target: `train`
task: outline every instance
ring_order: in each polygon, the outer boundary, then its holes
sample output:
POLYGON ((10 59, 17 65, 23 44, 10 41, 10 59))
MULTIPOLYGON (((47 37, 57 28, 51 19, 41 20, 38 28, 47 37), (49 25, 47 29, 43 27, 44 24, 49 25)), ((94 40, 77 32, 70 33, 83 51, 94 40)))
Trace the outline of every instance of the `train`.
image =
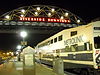
POLYGON ((50 65, 53 65, 53 59, 57 59, 55 58, 58 57, 62 59, 64 63, 64 69, 71 69, 78 70, 80 74, 78 75, 98 75, 96 74, 100 72, 100 21, 94 21, 96 22, 87 23, 89 24, 79 26, 77 27, 66 29, 63 30, 57 33, 41 42, 38 43, 35 49, 36 49, 37 54, 39 58, 40 58, 42 63, 50 65))

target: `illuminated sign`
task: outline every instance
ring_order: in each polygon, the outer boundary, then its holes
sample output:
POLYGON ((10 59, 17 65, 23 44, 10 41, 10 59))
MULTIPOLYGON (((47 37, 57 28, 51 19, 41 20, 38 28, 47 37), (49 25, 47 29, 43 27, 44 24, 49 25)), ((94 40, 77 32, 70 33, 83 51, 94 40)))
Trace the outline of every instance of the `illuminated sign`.
POLYGON ((70 20, 68 19, 62 19, 50 18, 44 18, 32 17, 20 17, 20 21, 27 21, 40 22, 50 22, 63 23, 70 23, 70 20))

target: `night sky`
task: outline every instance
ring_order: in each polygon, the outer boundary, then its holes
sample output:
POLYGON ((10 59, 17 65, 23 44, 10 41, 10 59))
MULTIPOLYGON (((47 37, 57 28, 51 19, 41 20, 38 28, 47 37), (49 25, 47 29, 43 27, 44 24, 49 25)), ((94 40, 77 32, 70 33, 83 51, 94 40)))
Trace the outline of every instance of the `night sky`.
MULTIPOLYGON (((88 23, 92 21, 91 20, 95 19, 96 18, 100 17, 100 7, 99 0, 0 0, 0 15, 1 15, 5 13, 14 9, 16 9, 20 7, 34 5, 50 5, 55 6, 66 9, 67 10, 75 14, 80 17, 85 21, 88 23)), ((20 38, 18 34, 1 34, 0 32, 0 51, 1 49, 4 50, 8 50, 10 49, 15 50, 17 44, 19 44, 19 43, 22 39, 20 38)), ((29 34, 31 35, 26 38, 33 47, 35 45, 29 41, 33 41, 32 40, 34 41, 36 37, 35 36, 33 40, 32 36, 33 38, 32 34, 29 34)), ((39 37, 43 37, 44 39, 44 36, 46 37, 49 35, 39 35, 37 34, 39 37)), ((38 42, 34 42, 35 44, 38 42)))

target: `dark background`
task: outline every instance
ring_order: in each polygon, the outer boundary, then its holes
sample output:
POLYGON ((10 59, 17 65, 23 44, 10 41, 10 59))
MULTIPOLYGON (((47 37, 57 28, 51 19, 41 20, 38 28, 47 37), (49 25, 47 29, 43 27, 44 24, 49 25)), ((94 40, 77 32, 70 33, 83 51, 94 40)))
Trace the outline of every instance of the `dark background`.
MULTIPOLYGON (((1 15, 5 13, 14 9, 16 9, 20 7, 34 5, 50 5, 55 6, 66 9, 67 10, 82 18, 86 23, 90 23, 91 21, 92 20, 96 18, 100 17, 100 7, 99 0, 0 0, 0 15, 1 15)), ((16 50, 16 47, 20 42, 22 40, 18 34, 1 34, 0 32, 0 50, 16 50)), ((49 37, 49 33, 48 35, 43 35, 35 34, 38 36, 36 36, 33 34, 28 34, 28 37, 25 39, 28 40, 28 44, 32 46, 33 47, 40 41, 41 41, 46 38, 49 37), (36 41, 37 40, 39 41, 36 41)))

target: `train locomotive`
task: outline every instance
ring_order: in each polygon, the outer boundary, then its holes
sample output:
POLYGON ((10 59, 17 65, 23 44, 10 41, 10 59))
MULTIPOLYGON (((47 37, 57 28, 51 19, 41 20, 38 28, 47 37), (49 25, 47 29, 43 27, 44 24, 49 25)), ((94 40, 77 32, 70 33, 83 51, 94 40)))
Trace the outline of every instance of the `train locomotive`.
POLYGON ((84 74, 82 75, 90 75, 88 74, 93 75, 92 74, 97 75, 95 73, 99 71, 100 71, 100 21, 95 21, 97 22, 92 22, 86 25, 84 25, 72 28, 66 29, 63 30, 54 35, 43 41, 37 44, 36 48, 38 55, 42 62, 49 65, 54 65, 52 64, 54 57, 55 59, 58 55, 59 57, 59 58, 63 59, 64 65, 64 69, 77 69, 81 72, 84 72, 84 74), (88 70, 88 73, 85 72, 87 72, 88 70), (89 73, 93 73, 91 74, 89 73))

